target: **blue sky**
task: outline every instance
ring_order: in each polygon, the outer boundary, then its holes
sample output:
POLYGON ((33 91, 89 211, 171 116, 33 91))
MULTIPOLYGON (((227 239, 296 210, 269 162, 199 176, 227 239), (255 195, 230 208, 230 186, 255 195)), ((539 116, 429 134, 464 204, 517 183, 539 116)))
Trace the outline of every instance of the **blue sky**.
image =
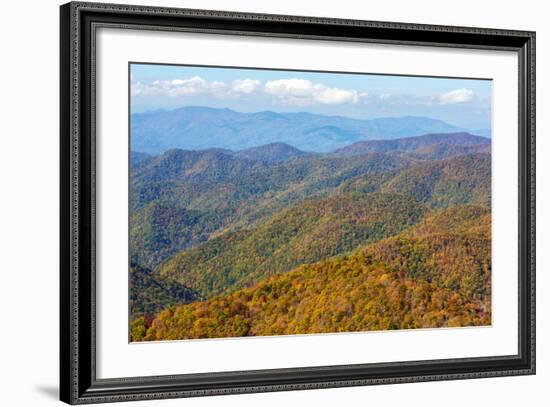
POLYGON ((172 109, 191 105, 226 108, 244 112, 253 112, 269 110, 279 112, 295 112, 304 111, 313 113, 344 116, 362 119, 368 119, 380 117, 424 116, 442 120, 451 124, 471 129, 489 129, 491 125, 491 107, 492 81, 488 80, 360 74, 206 67, 166 65, 131 64, 131 103, 132 113, 161 109, 172 109))

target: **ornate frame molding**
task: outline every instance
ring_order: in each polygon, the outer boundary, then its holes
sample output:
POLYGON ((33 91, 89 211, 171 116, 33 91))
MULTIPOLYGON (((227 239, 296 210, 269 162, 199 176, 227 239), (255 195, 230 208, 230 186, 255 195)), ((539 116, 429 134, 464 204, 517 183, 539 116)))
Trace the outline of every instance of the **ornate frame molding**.
POLYGON ((307 389, 534 374, 535 370, 535 32, 357 20, 275 15, 78 2, 61 5, 60 72, 61 167, 60 172, 61 192, 60 290, 61 294, 60 325, 60 366, 61 400, 71 404, 76 404, 307 389), (96 379, 95 317, 95 29, 101 26, 115 26, 121 28, 144 30, 170 30, 225 34, 368 42, 517 51, 520 60, 519 119, 519 200, 520 206, 519 261, 519 355, 497 357, 287 369, 149 377, 106 379, 96 379))

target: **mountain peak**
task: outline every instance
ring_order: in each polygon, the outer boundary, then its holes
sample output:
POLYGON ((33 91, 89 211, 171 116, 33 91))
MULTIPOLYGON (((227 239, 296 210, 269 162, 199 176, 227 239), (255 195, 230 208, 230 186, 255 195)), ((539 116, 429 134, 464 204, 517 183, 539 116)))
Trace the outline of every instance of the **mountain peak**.
POLYGON ((253 147, 236 152, 235 156, 239 158, 243 158, 251 160, 257 160, 267 162, 280 162, 292 158, 307 155, 307 153, 283 142, 275 142, 256 147, 253 147))

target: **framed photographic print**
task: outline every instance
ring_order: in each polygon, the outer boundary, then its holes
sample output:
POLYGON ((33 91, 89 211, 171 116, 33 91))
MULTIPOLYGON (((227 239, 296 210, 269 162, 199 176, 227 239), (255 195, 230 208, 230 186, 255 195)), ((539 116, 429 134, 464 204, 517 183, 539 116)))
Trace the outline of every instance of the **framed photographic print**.
POLYGON ((61 5, 61 400, 73 404, 518 375, 535 374, 535 36, 533 32, 88 3, 61 5))

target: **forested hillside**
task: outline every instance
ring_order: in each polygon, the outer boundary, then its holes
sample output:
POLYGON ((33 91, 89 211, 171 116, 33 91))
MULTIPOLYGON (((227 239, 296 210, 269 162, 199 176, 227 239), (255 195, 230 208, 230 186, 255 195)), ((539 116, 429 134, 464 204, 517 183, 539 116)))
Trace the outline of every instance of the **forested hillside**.
POLYGON ((414 166, 404 170, 391 180, 383 185, 381 190, 388 192, 397 192, 410 195, 418 201, 426 203, 433 207, 442 208, 469 203, 475 203, 485 205, 490 205, 491 195, 491 156, 487 154, 469 154, 438 161, 431 161, 414 166))
POLYGON ((362 244, 396 234, 419 221, 427 210, 406 195, 373 193, 363 194, 336 195, 328 198, 310 199, 277 213, 268 221, 255 228, 222 234, 204 244, 176 255, 159 267, 159 274, 163 277, 169 277, 197 290, 206 298, 251 285, 270 275, 285 272, 301 264, 314 262, 352 250, 362 244))
POLYGON ((365 141, 328 153, 313 153, 279 142, 234 151, 224 148, 193 150, 172 149, 158 155, 132 152, 130 159, 130 303, 132 340, 159 340, 237 336, 286 334, 483 325, 491 324, 491 140, 463 133, 436 134, 392 140, 365 141))
POLYGON ((175 282, 167 278, 159 280, 154 277, 151 271, 136 264, 132 263, 130 267, 130 312, 133 317, 144 315, 150 316, 169 306, 196 301, 202 299, 196 291, 175 282))
POLYGON ((235 152, 234 155, 239 158, 243 158, 251 160, 258 160, 266 162, 279 162, 287 160, 291 158, 305 156, 311 154, 303 151, 284 143, 272 143, 257 147, 253 147, 235 152))
MULTIPOLYGON (((490 139, 463 132, 459 133, 449 133, 431 134, 415 137, 409 137, 390 140, 373 140, 361 141, 336 150, 330 155, 343 156, 351 156, 374 152, 411 152, 422 153, 424 149, 429 149, 434 146, 439 146, 461 148, 454 150, 458 153, 464 153, 476 151, 477 149, 490 147, 491 143, 490 139)), ((442 157, 430 157, 433 158, 444 158, 442 157)))
POLYGON ((463 207, 459 212, 441 213, 428 218, 419 228, 424 231, 420 237, 414 237, 414 228, 399 235, 362 248, 351 254, 309 265, 303 265, 290 272, 272 276, 254 286, 206 301, 167 309, 157 315, 148 328, 145 319, 137 319, 133 322, 132 333, 134 340, 157 340, 257 335, 298 334, 310 333, 485 325, 490 324, 490 224, 483 215, 477 217, 478 225, 473 227, 471 217, 452 226, 442 224, 439 220, 452 214, 467 215, 478 210, 463 207))
POLYGON ((384 179, 399 168, 410 165, 411 161, 374 153, 350 159, 314 156, 299 157, 270 162, 240 158, 219 150, 194 151, 172 150, 141 164, 132 173, 130 198, 132 259, 141 264, 154 267, 175 253, 200 243, 219 233, 253 226, 266 220, 276 212, 307 198, 328 195, 349 178, 361 175, 373 180, 384 179))
POLYGON ((132 173, 130 206, 132 213, 130 239, 134 261, 149 267, 155 267, 179 251, 188 249, 222 233, 255 226, 267 220, 278 211, 308 198, 344 192, 387 192, 410 195, 417 200, 430 206, 444 208, 451 205, 473 202, 487 204, 490 199, 490 154, 459 155, 443 160, 418 159, 412 155, 398 156, 391 153, 371 153, 349 157, 330 157, 314 155, 298 156, 283 160, 239 158, 235 155, 219 150, 194 151, 172 150, 164 154, 141 162, 132 173))

